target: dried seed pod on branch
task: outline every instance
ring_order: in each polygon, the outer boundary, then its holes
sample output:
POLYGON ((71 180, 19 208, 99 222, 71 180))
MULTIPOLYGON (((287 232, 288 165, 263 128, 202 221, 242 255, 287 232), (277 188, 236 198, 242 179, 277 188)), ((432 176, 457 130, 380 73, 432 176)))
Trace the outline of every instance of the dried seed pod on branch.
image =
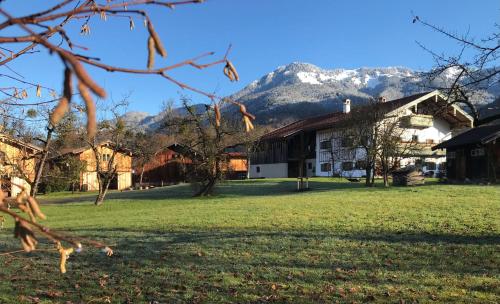
MULTIPOLYGON (((78 90, 86 105, 87 119, 87 131, 89 136, 93 136, 95 132, 95 104, 92 98, 92 93, 101 98, 106 98, 106 91, 87 73, 86 66, 110 72, 160 76, 183 89, 189 90, 205 96, 213 100, 218 99, 214 95, 190 86, 166 74, 173 70, 190 65, 201 70, 217 65, 225 65, 224 72, 231 81, 239 81, 239 76, 234 66, 228 59, 229 47, 224 57, 214 59, 208 63, 200 64, 199 60, 215 54, 210 52, 166 66, 154 69, 154 57, 156 53, 163 57, 167 57, 167 52, 149 17, 148 7, 164 7, 173 8, 174 4, 179 6, 188 4, 201 3, 200 0, 166 2, 160 1, 75 1, 59 0, 57 4, 39 12, 23 16, 13 17, 6 11, 4 7, 0 7, 0 13, 5 19, 0 22, 0 31, 13 29, 19 33, 18 37, 0 37, 0 43, 11 43, 16 46, 22 45, 18 50, 10 51, 10 56, 0 58, 0 66, 4 66, 11 61, 20 58, 25 58, 35 47, 44 48, 52 54, 58 54, 66 68, 64 74, 63 93, 49 119, 52 125, 57 124, 68 110, 71 104, 73 92, 72 77, 78 79, 78 90), (129 28, 133 29, 135 25, 131 16, 138 16, 144 18, 148 33, 148 69, 137 69, 110 65, 100 61, 98 56, 76 53, 73 48, 79 48, 88 51, 84 46, 79 46, 72 43, 70 32, 65 32, 65 26, 71 22, 79 22, 85 20, 81 27, 82 34, 90 34, 90 22, 92 18, 111 19, 116 16, 129 18, 129 28), (74 8, 68 9, 70 3, 75 3, 74 8), (51 39, 58 36, 63 40, 51 39), (63 41, 55 45, 53 41, 63 41)), ((28 214, 30 219, 22 218, 17 213, 13 213, 2 205, 4 200, 0 197, 0 211, 18 219, 18 236, 24 235, 24 246, 30 250, 36 247, 34 232, 40 233, 53 241, 65 242, 76 248, 80 244, 72 238, 52 232, 47 228, 36 223, 34 220, 46 218, 40 207, 29 195, 23 197, 19 208, 28 214)), ((247 130, 251 130, 254 117, 245 111, 242 116, 247 130)), ((17 99, 27 97, 27 92, 20 89, 15 88, 13 96, 17 99)), ((219 106, 215 110, 216 121, 220 125, 222 119, 219 106)), ((100 248, 108 248, 102 244, 86 240, 90 245, 100 248)), ((41 86, 37 85, 36 96, 41 97, 41 86)), ((58 96, 53 90, 49 89, 49 93, 54 99, 58 96)), ((105 252, 110 255, 113 251, 109 249, 105 252)), ((231 102, 239 107, 238 102, 231 102)))
POLYGON ((63 91, 63 95, 55 108, 50 116, 50 121, 53 126, 57 125, 66 113, 68 111, 71 100, 73 94, 72 89, 72 72, 70 68, 66 67, 64 72, 63 91))

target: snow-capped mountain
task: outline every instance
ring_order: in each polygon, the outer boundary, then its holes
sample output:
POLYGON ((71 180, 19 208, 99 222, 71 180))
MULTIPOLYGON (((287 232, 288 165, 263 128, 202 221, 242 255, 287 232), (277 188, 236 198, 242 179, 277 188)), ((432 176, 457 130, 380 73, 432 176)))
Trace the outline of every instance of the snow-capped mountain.
MULTIPOLYGON (((348 69, 323 69, 311 64, 296 62, 278 68, 257 80, 253 81, 243 89, 229 97, 245 104, 248 111, 256 115, 259 123, 283 124, 289 121, 340 110, 343 99, 350 98, 354 105, 366 102, 371 98, 383 96, 390 100, 417 93, 432 90, 428 87, 436 87, 443 82, 448 82, 454 79, 456 71, 450 69, 441 74, 439 78, 429 85, 423 77, 422 73, 403 67, 368 68, 348 69)), ((494 101, 496 97, 500 96, 500 87, 496 86, 481 93, 476 101, 487 104, 494 101)), ((156 115, 144 117, 143 113, 139 113, 133 120, 142 119, 141 126, 154 126, 159 119, 156 115)), ((228 106, 225 111, 236 111, 235 107, 228 106)))
MULTIPOLYGON (((383 96, 389 100, 399 98, 417 93, 431 90, 430 87, 437 87, 444 82, 448 82, 454 79, 456 71, 448 70, 441 74, 439 78, 429 85, 423 77, 422 73, 403 67, 368 68, 348 69, 335 69, 331 70, 323 69, 311 64, 295 62, 278 68, 274 71, 251 83, 242 90, 231 97, 244 103, 249 111, 255 114, 258 118, 259 122, 268 123, 300 118, 340 110, 344 98, 350 98, 354 105, 363 103, 372 98, 383 96)), ((500 91, 497 87, 497 92, 484 92, 478 100, 485 103, 492 102, 500 91)))

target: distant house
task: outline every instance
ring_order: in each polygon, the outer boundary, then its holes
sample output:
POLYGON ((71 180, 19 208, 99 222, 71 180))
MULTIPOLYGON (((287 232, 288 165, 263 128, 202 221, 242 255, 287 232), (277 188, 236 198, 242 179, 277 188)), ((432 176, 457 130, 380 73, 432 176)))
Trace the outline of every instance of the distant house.
MULTIPOLYGON (((159 152, 155 155, 154 159, 145 164, 142 182, 147 185, 158 186, 169 184, 173 184, 186 181, 186 175, 192 164, 192 154, 188 148, 178 144, 172 144, 159 152)), ((134 168, 134 182, 137 183, 140 181, 140 177, 143 167, 135 165, 134 168)))
POLYGON ((493 124, 491 125, 484 125, 471 129, 433 147, 433 150, 446 149, 447 178, 456 181, 463 181, 467 180, 476 181, 481 181, 485 180, 493 182, 497 182, 500 175, 500 124, 493 124))
MULTIPOLYGON (((100 156, 100 167, 104 169, 108 168, 108 164, 112 157, 113 153, 115 153, 113 167, 116 167, 117 175, 111 183, 109 189, 122 190, 130 188, 132 185, 132 152, 122 149, 118 150, 113 148, 113 144, 109 141, 106 141, 99 144, 98 149, 98 153, 100 156)), ((61 150, 61 156, 72 156, 85 163, 86 165, 85 171, 81 173, 80 180, 80 190, 89 191, 99 190, 98 185, 96 159, 94 152, 90 147, 83 147, 81 148, 61 150)), ((56 157, 53 161, 57 161, 56 157)))
MULTIPOLYGON (((190 173, 194 168, 196 162, 192 162, 197 158, 196 152, 184 145, 176 143, 167 147, 158 153, 155 158, 147 163, 144 167, 143 184, 158 186, 169 184, 173 184, 186 181, 190 173)), ((225 178, 230 179, 241 179, 246 177, 247 171, 247 156, 240 145, 227 147, 224 156, 227 162, 221 167, 225 174, 225 178)), ((136 166, 134 169, 134 182, 139 183, 142 167, 136 166)))
MULTIPOLYGON (((349 139, 340 137, 335 134, 342 134, 349 122, 356 122, 358 114, 350 112, 350 102, 347 98, 343 110, 316 117, 300 120, 273 131, 263 136, 260 140, 258 150, 251 155, 250 166, 250 178, 272 177, 329 176, 340 174, 349 177, 362 177, 366 172, 363 162, 364 156, 362 149, 347 149, 349 139), (342 152, 336 161, 332 162, 332 148, 342 152)), ((405 131, 400 141, 411 141, 417 143, 420 147, 420 153, 402 161, 400 165, 416 164, 420 166, 423 171, 434 172, 440 169, 444 169, 445 157, 444 152, 432 151, 431 146, 451 138, 453 134, 464 128, 472 127, 473 118, 455 104, 449 106, 445 96, 438 91, 432 91, 389 101, 381 100, 378 109, 385 112, 387 117, 400 117, 400 128, 404 128, 405 131)))
POLYGON ((5 134, 0 134, 0 184, 3 190, 11 196, 15 196, 21 191, 21 187, 25 187, 29 191, 31 188, 30 184, 34 181, 36 169, 36 155, 42 151, 42 149, 34 145, 25 142, 5 134))
POLYGON ((248 159, 245 146, 243 145, 234 145, 225 148, 225 156, 227 161, 227 165, 222 168, 225 173, 225 179, 244 179, 247 177, 248 167, 248 159))

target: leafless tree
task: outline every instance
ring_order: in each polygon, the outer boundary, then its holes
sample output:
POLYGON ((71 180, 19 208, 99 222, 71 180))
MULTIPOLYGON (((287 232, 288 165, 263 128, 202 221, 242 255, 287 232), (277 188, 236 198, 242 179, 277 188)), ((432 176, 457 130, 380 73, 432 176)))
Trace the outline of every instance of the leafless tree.
POLYGON ((374 186, 375 173, 379 170, 382 175, 385 187, 389 185, 389 175, 391 171, 397 164, 400 159, 414 155, 419 149, 417 143, 409 141, 402 141, 402 137, 408 132, 401 124, 401 116, 397 113, 390 114, 381 100, 377 101, 373 99, 365 106, 355 109, 351 113, 353 119, 347 120, 349 122, 344 126, 352 139, 352 150, 361 150, 365 164, 365 169, 366 175, 365 182, 366 186, 374 186), (378 169, 377 164, 380 165, 378 169))
MULTIPOLYGON (((190 152, 194 170, 188 176, 193 184, 198 185, 194 196, 206 196, 212 194, 215 186, 223 177, 223 169, 228 167, 228 160, 225 153, 225 148, 234 143, 234 136, 240 131, 238 127, 233 124, 230 119, 222 119, 222 115, 220 111, 220 104, 210 105, 205 105, 203 110, 200 110, 195 107, 190 105, 190 101, 184 97, 182 101, 186 113, 181 115, 172 112, 167 117, 165 125, 173 134, 177 140, 187 147, 190 152)), ((240 105, 240 111, 245 123, 246 131, 254 130, 254 127, 250 120, 255 118, 248 113, 243 105, 240 105)))
POLYGON ((139 175, 139 184, 142 188, 143 182, 143 178, 145 170, 146 165, 154 163, 158 153, 165 149, 170 142, 166 138, 160 134, 154 133, 137 132, 132 135, 127 144, 127 148, 133 151, 133 159, 134 167, 140 168, 141 171, 139 175))
POLYGON ((488 116, 487 119, 480 121, 480 113, 477 104, 474 99, 480 98, 480 94, 492 86, 500 84, 500 25, 495 23, 495 31, 484 36, 479 39, 470 36, 469 33, 462 34, 457 34, 424 19, 418 16, 414 15, 413 22, 439 34, 451 41, 456 42, 460 48, 459 52, 454 55, 446 54, 435 51, 433 47, 429 47, 419 42, 417 42, 424 50, 431 54, 434 60, 434 68, 429 72, 423 74, 428 80, 428 85, 435 89, 439 89, 447 93, 448 97, 449 103, 458 103, 466 105, 475 120, 475 125, 500 118, 500 113, 488 116), (447 79, 443 75, 445 74, 452 76, 447 79))
MULTIPOLYGON (((46 8, 23 16, 14 16, 3 7, 0 7, 0 14, 4 19, 0 21, 0 31, 5 34, 0 37, 0 66, 16 76, 1 73, 0 77, 8 78, 17 84, 0 90, 7 97, 0 100, 1 108, 8 107, 20 108, 56 104, 50 116, 50 124, 55 127, 70 108, 75 87, 85 104, 84 111, 87 117, 87 139, 90 143, 96 138, 97 128, 96 108, 93 97, 106 98, 106 91, 88 74, 86 66, 110 72, 118 72, 161 77, 179 87, 208 97, 212 102, 212 108, 220 107, 221 100, 213 94, 202 91, 174 78, 170 74, 173 70, 188 66, 199 69, 203 69, 218 65, 224 65, 223 73, 232 81, 237 81, 239 77, 234 66, 228 58, 230 47, 224 56, 202 64, 199 60, 214 56, 212 51, 192 58, 155 68, 155 54, 166 57, 167 53, 150 17, 149 12, 155 9, 172 9, 178 6, 201 3, 201 0, 183 0, 173 1, 151 0, 60 0, 55 3, 51 2, 46 4, 46 8), (80 32, 85 35, 90 35, 90 20, 100 19, 104 22, 108 19, 128 20, 128 27, 133 30, 136 23, 143 22, 148 31, 147 44, 147 67, 143 69, 109 65, 101 61, 97 54, 89 54, 87 48, 76 43, 75 33, 69 30, 67 25, 76 23, 80 25, 80 32), (63 77, 62 94, 57 94, 55 90, 34 81, 28 81, 7 65, 12 61, 20 60, 41 50, 48 50, 51 54, 60 58, 63 77), (40 97, 48 93, 51 99, 34 102, 24 102, 30 95, 40 97)), ((81 248, 81 242, 60 234, 52 233, 50 229, 5 208, 5 192, 0 191, 0 211, 13 217, 16 222, 16 236, 20 237, 25 251, 36 250, 35 230, 54 241, 61 256, 61 271, 66 272, 65 265, 66 258, 73 250, 81 248), (63 240, 74 247, 63 248, 63 240)), ((19 198, 17 206, 23 211, 36 210, 35 199, 24 191, 23 196, 19 198)), ((23 110, 16 111, 20 118, 12 114, 13 110, 5 111, 0 110, 0 116, 10 118, 22 122, 26 117, 23 110)), ((251 128, 252 115, 241 110, 247 129, 251 128)), ((105 247, 105 245, 88 240, 86 242, 97 247, 105 247)), ((226 101, 240 106, 237 102, 230 100, 226 101)), ((220 123, 220 117, 216 120, 220 123)))

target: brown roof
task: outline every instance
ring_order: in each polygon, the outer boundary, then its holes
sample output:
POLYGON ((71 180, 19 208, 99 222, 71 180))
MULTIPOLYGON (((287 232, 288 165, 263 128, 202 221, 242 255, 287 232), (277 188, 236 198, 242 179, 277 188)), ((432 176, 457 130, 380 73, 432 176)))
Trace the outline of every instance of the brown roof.
POLYGON ((454 137, 431 148, 433 149, 431 150, 450 148, 473 144, 485 144, 494 140, 500 137, 500 124, 495 124, 493 125, 484 125, 474 128, 473 128, 454 137))
MULTIPOLYGON (((261 139, 266 139, 285 138, 302 131, 309 131, 325 129, 333 126, 341 122, 346 121, 354 117, 353 112, 348 113, 338 112, 334 112, 328 114, 305 119, 297 121, 272 131, 264 135, 261 139)), ((377 104, 379 110, 381 110, 387 113, 401 107, 426 95, 432 92, 425 92, 381 103, 377 104)), ((368 105, 366 106, 358 107, 358 110, 368 109, 374 105, 368 105)))

